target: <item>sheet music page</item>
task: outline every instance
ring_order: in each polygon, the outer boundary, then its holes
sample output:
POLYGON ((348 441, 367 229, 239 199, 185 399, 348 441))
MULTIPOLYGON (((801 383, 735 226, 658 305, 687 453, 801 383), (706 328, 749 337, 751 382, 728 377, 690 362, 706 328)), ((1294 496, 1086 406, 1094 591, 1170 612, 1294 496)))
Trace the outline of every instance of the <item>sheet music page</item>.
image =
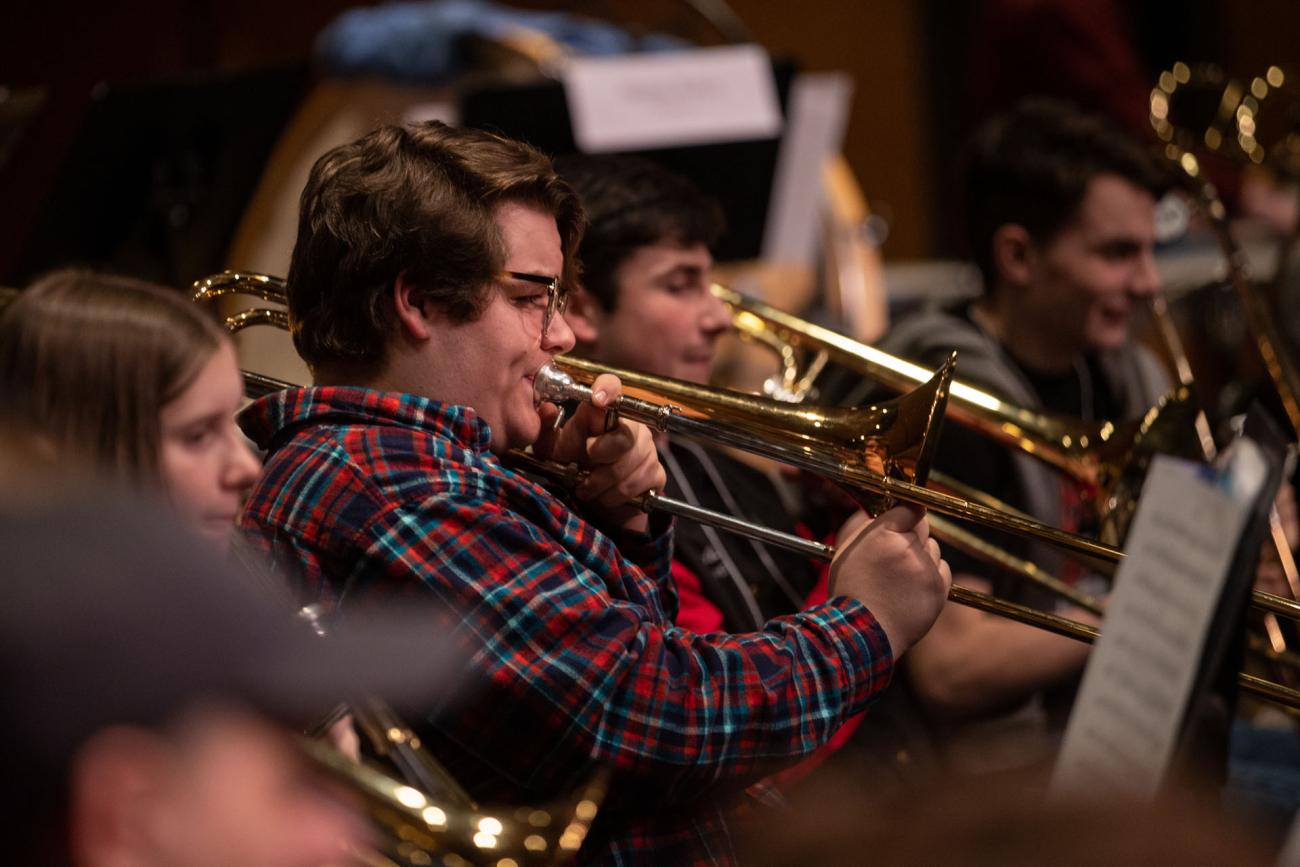
POLYGON ((1252 442, 1240 440, 1247 455, 1237 454, 1231 464, 1242 471, 1219 474, 1197 464, 1161 456, 1153 461, 1103 623, 1102 636, 1091 654, 1051 782, 1055 793, 1101 796, 1111 793, 1144 798, 1155 794, 1171 760, 1213 615, 1249 512, 1253 492, 1259 490, 1258 453, 1252 442))
POLYGON ((768 213, 763 239, 762 256, 766 261, 812 265, 815 260, 822 224, 820 219, 823 196, 823 173, 826 161, 840 150, 848 117, 853 90, 852 79, 841 73, 807 73, 797 76, 791 86, 789 98, 787 131, 781 145, 773 183, 772 203, 768 213))
POLYGON ((611 57, 576 58, 567 68, 563 80, 576 142, 585 153, 602 153, 776 137, 784 127, 769 55, 756 45, 741 45, 611 57))

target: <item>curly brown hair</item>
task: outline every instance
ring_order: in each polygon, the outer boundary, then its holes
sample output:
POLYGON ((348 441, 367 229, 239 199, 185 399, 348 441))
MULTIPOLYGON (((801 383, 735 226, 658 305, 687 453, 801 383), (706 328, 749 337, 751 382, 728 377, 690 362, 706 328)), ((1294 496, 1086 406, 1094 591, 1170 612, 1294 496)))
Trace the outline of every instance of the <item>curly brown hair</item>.
POLYGON ((527 203, 555 216, 565 258, 564 285, 571 287, 576 283, 576 251, 585 224, 581 204, 570 186, 555 172, 548 157, 528 145, 484 131, 430 123, 381 127, 356 141, 331 150, 315 163, 301 198, 299 228, 287 282, 291 328, 297 350, 311 368, 368 372, 381 365, 393 319, 392 290, 400 275, 454 321, 470 321, 479 316, 489 300, 489 285, 504 266, 506 251, 493 215, 496 207, 507 200, 527 203))

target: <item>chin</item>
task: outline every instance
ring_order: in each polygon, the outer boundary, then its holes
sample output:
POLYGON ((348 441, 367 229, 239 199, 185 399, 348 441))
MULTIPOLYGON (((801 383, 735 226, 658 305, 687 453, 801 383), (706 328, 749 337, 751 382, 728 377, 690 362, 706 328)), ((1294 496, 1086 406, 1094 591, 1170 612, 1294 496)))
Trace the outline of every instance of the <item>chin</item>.
POLYGON ((711 369, 711 364, 689 364, 681 367, 673 374, 674 378, 699 385, 708 385, 711 369))
POLYGON ((1088 343, 1094 350, 1113 350, 1122 348, 1130 342, 1130 336, 1127 326, 1115 329, 1109 328, 1098 332, 1088 343))
POLYGON ((501 448, 501 452, 528 447, 535 443, 541 434, 541 421, 540 416, 534 415, 532 419, 525 423, 515 426, 508 427, 505 431, 501 448))
POLYGON ((199 535, 207 542, 213 546, 216 551, 223 554, 230 548, 235 530, 233 522, 220 526, 206 524, 199 528, 199 535))

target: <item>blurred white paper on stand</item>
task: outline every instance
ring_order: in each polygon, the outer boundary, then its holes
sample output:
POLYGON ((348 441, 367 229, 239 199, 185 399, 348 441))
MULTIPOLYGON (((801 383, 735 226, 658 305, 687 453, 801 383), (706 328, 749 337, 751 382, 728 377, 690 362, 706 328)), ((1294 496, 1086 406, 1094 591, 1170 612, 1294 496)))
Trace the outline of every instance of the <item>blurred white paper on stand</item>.
POLYGON ((1101 636, 1091 653, 1052 779, 1053 793, 1102 797, 1111 793, 1140 798, 1151 798, 1162 783, 1177 744, 1208 632, 1256 495, 1265 481, 1267 466, 1254 442, 1242 438, 1223 454, 1227 470, 1212 470, 1198 464, 1162 456, 1153 460, 1106 613, 1101 636))
POLYGON ((772 204, 767 216, 762 255, 766 261, 807 265, 814 265, 818 245, 824 191, 823 174, 827 160, 840 151, 847 123, 853 89, 852 80, 841 72, 797 75, 790 89, 788 128, 782 142, 773 184, 772 204))
POLYGON ((582 58, 572 61, 564 73, 564 84, 576 143, 587 154, 672 147, 777 137, 782 131, 782 117, 770 59, 760 47, 752 45, 733 46, 602 58, 582 58))

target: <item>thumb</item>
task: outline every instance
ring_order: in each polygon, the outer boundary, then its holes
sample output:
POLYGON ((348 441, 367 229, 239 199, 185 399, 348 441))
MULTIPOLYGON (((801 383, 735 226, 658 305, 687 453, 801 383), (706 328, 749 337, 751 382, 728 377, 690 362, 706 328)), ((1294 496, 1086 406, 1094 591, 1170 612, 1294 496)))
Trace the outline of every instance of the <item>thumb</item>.
POLYGON ((579 407, 576 419, 587 436, 598 436, 606 431, 608 425, 607 414, 616 403, 622 392, 621 382, 614 374, 602 373, 593 380, 591 387, 592 400, 579 407))
POLYGON ((884 529, 900 533, 909 533, 914 531, 919 523, 925 518, 926 510, 922 507, 911 504, 898 504, 882 513, 872 522, 871 527, 879 526, 884 529))

